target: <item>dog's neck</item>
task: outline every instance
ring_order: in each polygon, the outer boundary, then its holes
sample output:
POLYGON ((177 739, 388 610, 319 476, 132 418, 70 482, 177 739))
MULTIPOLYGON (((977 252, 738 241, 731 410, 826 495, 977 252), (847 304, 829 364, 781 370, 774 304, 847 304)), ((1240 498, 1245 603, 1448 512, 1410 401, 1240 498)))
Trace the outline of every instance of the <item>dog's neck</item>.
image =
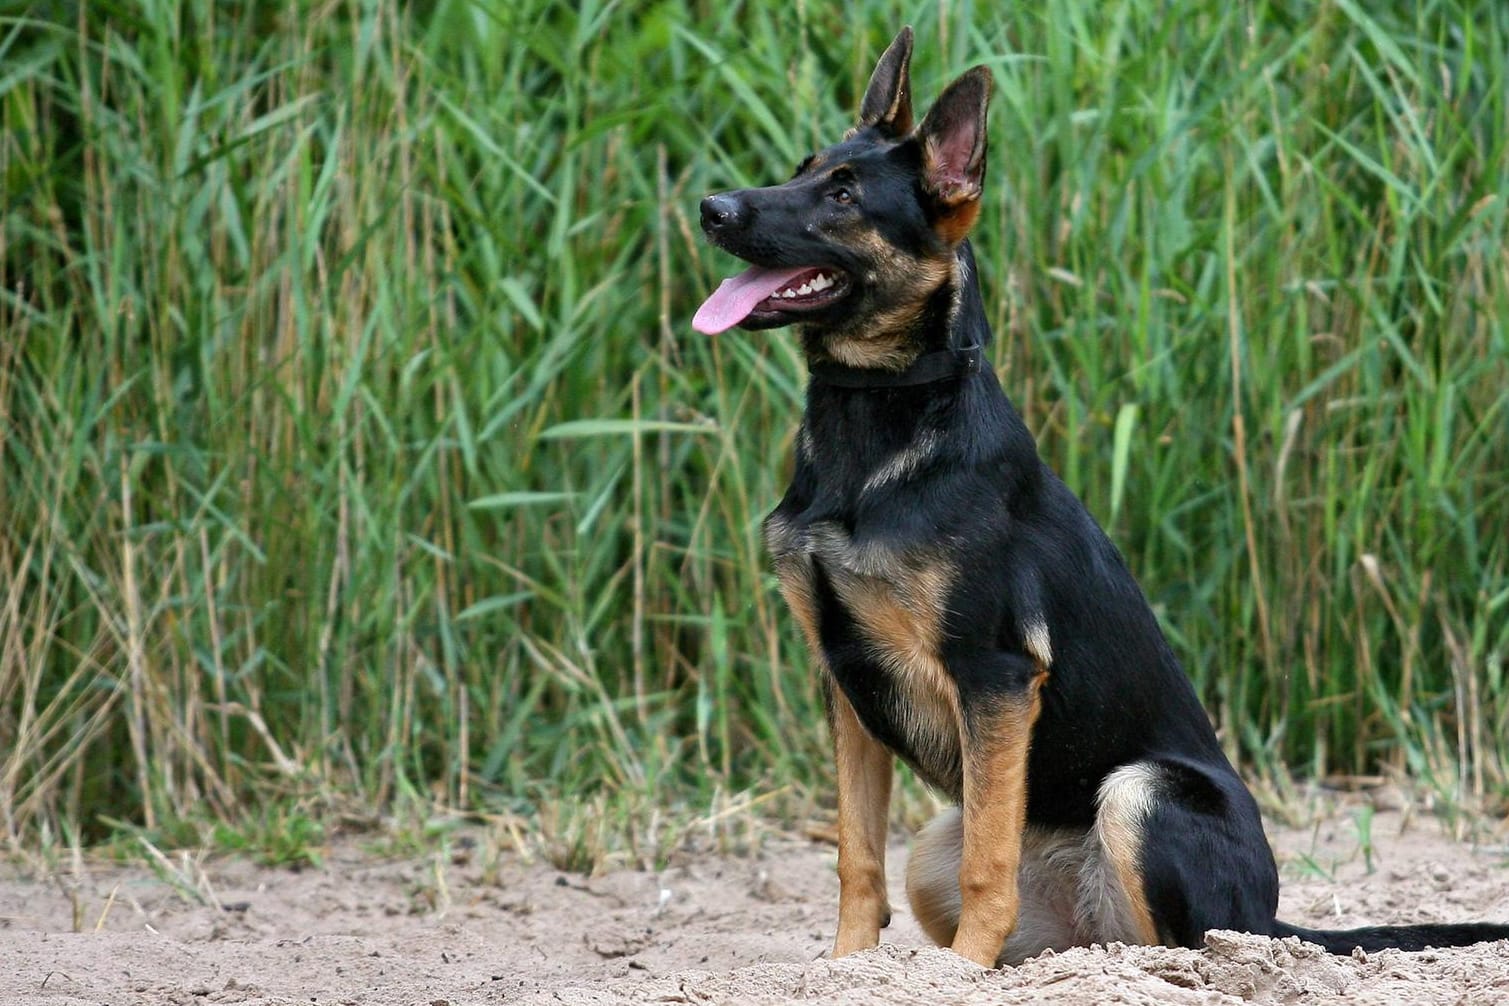
POLYGON ((812 379, 847 389, 915 386, 966 375, 979 369, 983 361, 982 349, 991 339, 970 245, 966 240, 955 249, 950 262, 929 269, 940 276, 936 286, 908 313, 890 312, 888 323, 865 331, 804 325, 800 332, 812 379))
POLYGON ((916 348, 902 369, 848 366, 824 355, 808 355, 810 379, 798 450, 798 462, 816 480, 844 498, 859 492, 899 457, 921 458, 940 448, 941 430, 970 423, 969 413, 998 388, 984 349, 990 334, 968 251, 960 255, 951 280, 932 294, 910 339, 916 348))

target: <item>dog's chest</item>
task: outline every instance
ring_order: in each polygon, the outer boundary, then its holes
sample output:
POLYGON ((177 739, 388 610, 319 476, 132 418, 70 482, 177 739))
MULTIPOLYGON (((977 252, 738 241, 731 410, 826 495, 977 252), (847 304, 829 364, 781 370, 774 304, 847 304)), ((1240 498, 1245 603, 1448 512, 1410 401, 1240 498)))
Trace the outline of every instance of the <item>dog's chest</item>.
POLYGON ((958 690, 944 663, 941 650, 949 595, 954 579, 951 566, 941 558, 893 553, 856 544, 853 536, 828 521, 799 526, 778 510, 765 522, 766 537, 786 601, 804 632, 810 649, 823 664, 872 735, 914 764, 929 781, 947 790, 957 787, 959 752, 958 690))

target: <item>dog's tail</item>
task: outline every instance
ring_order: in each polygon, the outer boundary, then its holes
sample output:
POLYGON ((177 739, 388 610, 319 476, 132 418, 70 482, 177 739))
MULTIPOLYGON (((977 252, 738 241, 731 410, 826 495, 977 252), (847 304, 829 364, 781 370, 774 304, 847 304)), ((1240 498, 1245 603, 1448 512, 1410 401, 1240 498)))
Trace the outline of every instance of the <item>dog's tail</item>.
POLYGON ((1348 955, 1358 948, 1367 951, 1398 949, 1408 951, 1465 946, 1478 943, 1509 939, 1509 925, 1487 923, 1403 925, 1367 927, 1345 930, 1313 930, 1275 920, 1273 933, 1275 937, 1297 936, 1308 942, 1316 944, 1333 954, 1348 955))

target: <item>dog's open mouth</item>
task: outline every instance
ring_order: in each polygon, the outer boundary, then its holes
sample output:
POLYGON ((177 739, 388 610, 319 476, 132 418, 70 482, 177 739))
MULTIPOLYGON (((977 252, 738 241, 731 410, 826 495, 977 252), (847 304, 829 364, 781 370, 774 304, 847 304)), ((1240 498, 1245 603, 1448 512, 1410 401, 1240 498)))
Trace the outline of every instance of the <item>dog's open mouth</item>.
POLYGON ((786 313, 798 313, 825 307, 848 293, 849 280, 841 271, 830 267, 769 268, 753 266, 737 276, 726 279, 699 309, 693 319, 693 328, 705 334, 718 334, 754 316, 768 318, 786 313))

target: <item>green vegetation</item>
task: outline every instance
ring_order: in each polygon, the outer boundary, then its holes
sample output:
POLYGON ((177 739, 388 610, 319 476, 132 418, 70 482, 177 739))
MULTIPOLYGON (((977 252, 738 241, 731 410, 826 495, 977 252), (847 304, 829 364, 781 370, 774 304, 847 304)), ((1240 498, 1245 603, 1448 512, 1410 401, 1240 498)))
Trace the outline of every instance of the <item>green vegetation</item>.
POLYGON ((241 826, 266 856, 300 859, 334 815, 467 807, 553 831, 581 858, 620 820, 650 844, 671 832, 650 807, 689 808, 709 827, 764 794, 823 799, 829 772, 816 687, 762 557, 757 523, 782 490, 804 375, 785 333, 697 337, 687 323, 698 302, 734 264, 699 241, 695 201, 707 191, 783 178, 800 156, 846 128, 873 60, 902 22, 918 26, 918 102, 975 61, 996 72, 989 196, 977 239, 1003 379, 1050 458, 1127 554, 1234 753, 1257 772, 1354 773, 1402 766, 1468 806, 1506 793, 1509 625, 1509 7, 1470 0, 1395 2, 1110 3, 761 5, 518 0, 248 4, 91 0, 0 8, 0 446, 0 828, 12 843, 205 821, 241 826), (304 822, 285 845, 267 838, 261 819, 304 822))

